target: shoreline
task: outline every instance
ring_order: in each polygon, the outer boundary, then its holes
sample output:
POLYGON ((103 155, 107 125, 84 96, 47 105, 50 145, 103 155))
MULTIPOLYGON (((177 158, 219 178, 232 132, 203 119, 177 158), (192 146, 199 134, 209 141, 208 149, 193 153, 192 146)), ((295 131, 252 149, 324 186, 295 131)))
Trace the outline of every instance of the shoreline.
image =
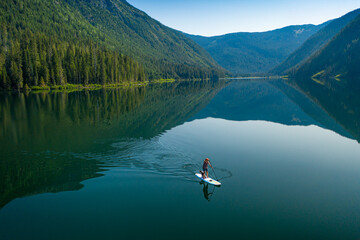
MULTIPOLYGON (((104 89, 128 88, 131 87, 144 87, 150 84, 163 84, 174 83, 184 81, 199 81, 203 80, 207 81, 211 79, 175 79, 172 78, 168 79, 158 79, 150 81, 146 81, 142 82, 138 81, 134 82, 128 82, 112 84, 107 84, 103 85, 99 84, 90 84, 86 85, 78 84, 52 85, 54 86, 36 86, 28 87, 26 84, 23 88, 17 89, 1 89, 0 92, 22 92, 27 93, 34 92, 32 93, 45 92, 60 92, 64 91, 65 92, 82 91, 86 90, 90 91, 104 89)), ((222 80, 227 80, 226 78, 222 80)))

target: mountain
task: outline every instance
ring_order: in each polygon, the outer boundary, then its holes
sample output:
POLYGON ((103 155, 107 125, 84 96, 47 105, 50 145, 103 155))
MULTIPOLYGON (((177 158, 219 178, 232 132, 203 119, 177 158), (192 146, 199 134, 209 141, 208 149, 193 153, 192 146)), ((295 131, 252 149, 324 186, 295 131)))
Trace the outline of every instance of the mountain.
POLYGON ((298 69, 294 69, 290 74, 300 81, 311 81, 329 88, 360 89, 360 44, 359 40, 360 36, 360 15, 359 15, 350 23, 323 48, 314 54, 303 64, 298 69))
POLYGON ((165 78, 206 78, 223 74, 224 72, 204 49, 180 32, 167 27, 130 5, 125 0, 37 0, 31 1, 23 0, 0 1, 0 87, 7 88, 22 88, 26 85, 30 86, 51 85, 63 85, 67 83, 81 84, 96 83, 102 84, 115 83, 126 81, 142 81, 146 79, 165 78))
POLYGON ((271 73, 276 74, 284 74, 292 68, 300 65, 306 61, 311 55, 320 49, 325 45, 349 23, 360 14, 360 9, 357 9, 339 18, 333 20, 308 39, 281 64, 271 71, 271 73))
POLYGON ((207 37, 191 35, 186 35, 190 38, 206 49, 217 62, 223 67, 234 74, 238 75, 261 74, 266 73, 286 59, 288 56, 311 36, 323 27, 327 25, 327 23, 319 25, 310 25, 290 26, 272 31, 252 33, 245 32, 235 33, 212 37, 207 37))
POLYGON ((137 9, 129 4, 124 0, 65 0, 70 6, 80 12, 83 17, 92 25, 106 34, 110 39, 114 39, 116 46, 120 47, 124 52, 138 61, 144 64, 146 69, 150 69, 154 68, 161 72, 168 69, 165 67, 172 68, 182 65, 189 66, 195 66, 201 68, 218 68, 217 64, 206 51, 193 41, 189 39, 182 33, 165 26, 150 17, 145 13, 137 9))

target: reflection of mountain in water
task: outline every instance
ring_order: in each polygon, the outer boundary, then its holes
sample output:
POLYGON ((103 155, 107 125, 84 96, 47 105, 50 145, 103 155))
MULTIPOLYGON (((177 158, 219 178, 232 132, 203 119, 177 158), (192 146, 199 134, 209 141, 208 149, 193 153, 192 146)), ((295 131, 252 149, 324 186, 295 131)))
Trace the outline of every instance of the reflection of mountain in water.
POLYGON ((346 130, 359 142, 360 140, 360 97, 359 92, 360 90, 356 82, 357 75, 354 79, 347 79, 340 82, 333 80, 326 81, 324 85, 319 84, 308 78, 299 79, 295 79, 292 82, 296 87, 300 89, 315 102, 319 105, 346 130))
POLYGON ((346 129, 338 123, 337 119, 331 116, 319 105, 312 100, 302 92, 291 86, 283 81, 273 81, 272 84, 283 92, 290 99, 295 103, 309 116, 316 122, 312 123, 324 128, 331 130, 343 136, 350 138, 354 138, 354 136, 349 133, 346 129))
POLYGON ((275 122, 287 125, 317 125, 334 131, 346 137, 352 137, 340 125, 311 100, 303 94, 288 85, 282 80, 263 81, 263 80, 244 80, 234 82, 222 90, 210 103, 210 104, 197 114, 194 118, 201 118, 212 117, 238 121, 255 120, 261 120, 275 122))
POLYGON ((47 93, 0 95, 0 156, 0 208, 15 198, 39 193, 77 190, 82 187, 81 182, 87 179, 100 176, 101 169, 99 160, 86 156, 87 153, 99 153, 108 151, 112 144, 101 144, 105 141, 112 141, 123 138, 136 138, 149 139, 184 122, 207 104, 225 84, 224 82, 199 81, 195 82, 180 82, 172 84, 155 85, 147 87, 94 91, 47 93))

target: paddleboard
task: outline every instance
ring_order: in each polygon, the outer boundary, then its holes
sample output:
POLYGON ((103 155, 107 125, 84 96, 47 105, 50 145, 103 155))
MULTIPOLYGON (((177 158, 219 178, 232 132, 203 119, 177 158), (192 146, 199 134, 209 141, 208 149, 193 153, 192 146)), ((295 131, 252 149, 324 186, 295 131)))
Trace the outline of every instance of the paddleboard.
POLYGON ((220 186, 221 184, 221 183, 213 179, 208 177, 209 178, 202 178, 202 174, 198 173, 194 174, 203 181, 210 184, 217 186, 220 186))

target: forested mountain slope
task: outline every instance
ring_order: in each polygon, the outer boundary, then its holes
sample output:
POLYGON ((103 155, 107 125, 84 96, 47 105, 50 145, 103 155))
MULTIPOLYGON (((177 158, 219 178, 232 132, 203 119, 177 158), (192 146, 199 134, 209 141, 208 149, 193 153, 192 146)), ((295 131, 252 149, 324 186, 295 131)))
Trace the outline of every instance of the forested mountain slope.
POLYGON ((147 79, 162 78, 205 78, 219 75, 224 72, 216 63, 205 50, 179 32, 171 29, 152 19, 144 13, 121 0, 9 0, 0 2, 0 88, 23 88, 24 86, 63 85, 67 83, 83 84, 94 83, 104 84, 128 81, 143 81, 147 79))
POLYGON ((206 51, 193 41, 189 39, 182 33, 167 27, 155 20, 151 18, 145 13, 133 7, 124 0, 65 0, 72 7, 77 10, 94 26, 99 29, 112 39, 116 39, 116 43, 121 49, 125 53, 133 57, 138 61, 144 64, 146 69, 156 68, 162 72, 166 69, 170 73, 180 67, 180 65, 187 66, 195 66, 201 68, 215 68, 219 66, 216 63, 206 51))
POLYGON ((205 48, 220 65, 231 72, 237 75, 262 74, 266 73, 286 59, 290 54, 312 35, 328 23, 325 23, 321 25, 312 25, 290 26, 272 31, 252 33, 245 32, 235 33, 212 37, 207 37, 187 35, 192 39, 205 48))
POLYGON ((302 78, 307 79, 310 77, 317 83, 324 85, 329 85, 335 87, 338 85, 342 87, 346 86, 352 89, 356 88, 360 90, 360 82, 358 81, 360 78, 360 41, 359 43, 360 35, 360 15, 359 15, 350 23, 337 35, 322 49, 310 57, 311 58, 298 68, 300 69, 296 69, 290 74, 301 81, 302 78))
POLYGON ((360 9, 357 9, 337 19, 332 20, 329 24, 320 30, 308 39, 281 64, 271 71, 271 73, 276 74, 284 74, 292 68, 300 65, 305 62, 308 58, 326 44, 348 24, 355 18, 360 14, 360 9))

